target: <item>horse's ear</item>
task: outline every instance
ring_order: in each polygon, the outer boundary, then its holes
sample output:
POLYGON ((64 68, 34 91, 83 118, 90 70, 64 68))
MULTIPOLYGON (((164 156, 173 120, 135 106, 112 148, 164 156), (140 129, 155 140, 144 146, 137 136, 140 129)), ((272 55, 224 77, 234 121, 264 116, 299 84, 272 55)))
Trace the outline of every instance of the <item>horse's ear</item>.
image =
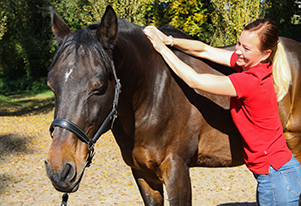
POLYGON ((117 33, 117 16, 115 12, 111 6, 107 6, 105 13, 102 18, 101 21, 101 22, 97 30, 96 37, 104 47, 108 48, 112 48, 114 40, 115 40, 117 33))
POLYGON ((54 35, 55 35, 58 46, 60 46, 62 43, 65 37, 69 35, 71 32, 70 28, 69 27, 58 15, 53 8, 53 7, 50 6, 49 8, 50 10, 52 25, 52 30, 54 35))

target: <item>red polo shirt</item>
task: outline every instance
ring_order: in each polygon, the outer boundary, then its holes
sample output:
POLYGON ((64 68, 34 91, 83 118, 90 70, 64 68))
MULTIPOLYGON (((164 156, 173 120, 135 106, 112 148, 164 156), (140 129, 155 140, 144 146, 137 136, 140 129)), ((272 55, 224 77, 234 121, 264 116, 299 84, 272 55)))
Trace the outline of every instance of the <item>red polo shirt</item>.
POLYGON ((272 71, 272 65, 266 64, 260 64, 246 71, 242 71, 242 68, 236 65, 237 56, 234 51, 230 61, 231 65, 237 72, 228 76, 230 79, 237 93, 237 97, 231 97, 230 108, 231 114, 234 122, 241 134, 244 148, 243 153, 246 165, 253 173, 260 174, 269 174, 269 167, 270 165, 277 170, 292 158, 292 152, 288 149, 279 116, 278 111, 278 104, 276 95, 273 84, 272 71))

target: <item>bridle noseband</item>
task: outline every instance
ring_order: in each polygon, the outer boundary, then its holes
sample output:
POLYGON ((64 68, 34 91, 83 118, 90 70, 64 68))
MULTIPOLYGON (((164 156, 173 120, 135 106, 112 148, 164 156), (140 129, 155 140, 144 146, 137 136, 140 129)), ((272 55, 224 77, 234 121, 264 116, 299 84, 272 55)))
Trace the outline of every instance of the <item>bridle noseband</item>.
POLYGON ((117 77, 114 65, 111 61, 112 68, 112 72, 116 83, 115 88, 115 92, 112 109, 105 119, 96 133, 93 138, 89 138, 87 134, 74 123, 67 119, 61 118, 56 118, 52 123, 49 130, 50 132, 51 137, 53 138, 52 132, 53 133, 55 127, 58 127, 66 129, 74 134, 82 141, 88 145, 88 154, 86 167, 89 167, 95 154, 94 150, 94 146, 97 141, 100 137, 106 130, 109 123, 111 120, 111 125, 110 129, 112 129, 116 118, 117 118, 117 109, 119 97, 120 90, 121 86, 120 81, 117 77))

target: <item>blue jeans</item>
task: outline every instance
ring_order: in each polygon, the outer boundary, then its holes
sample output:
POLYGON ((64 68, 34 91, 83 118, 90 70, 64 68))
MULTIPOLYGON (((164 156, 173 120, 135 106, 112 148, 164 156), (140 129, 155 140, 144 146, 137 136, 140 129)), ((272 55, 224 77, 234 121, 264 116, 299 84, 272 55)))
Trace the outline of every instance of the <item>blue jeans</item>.
POLYGON ((292 156, 292 159, 285 164, 277 171, 272 167, 270 165, 269 171, 269 175, 262 175, 254 174, 255 177, 258 183, 257 186, 256 201, 258 206, 298 206, 299 201, 299 197, 301 193, 301 167, 298 161, 292 156))

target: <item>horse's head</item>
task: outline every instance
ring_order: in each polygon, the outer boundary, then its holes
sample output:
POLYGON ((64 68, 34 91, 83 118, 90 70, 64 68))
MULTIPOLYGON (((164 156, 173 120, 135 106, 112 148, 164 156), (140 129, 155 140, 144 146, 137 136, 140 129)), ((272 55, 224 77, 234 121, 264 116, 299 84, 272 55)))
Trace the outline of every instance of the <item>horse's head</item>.
MULTIPOLYGON (((113 45, 117 32, 117 18, 115 13, 111 7, 108 7, 102 19, 100 24, 91 25, 83 29, 72 32, 65 22, 60 18, 51 7, 52 29, 57 41, 59 48, 55 56, 48 75, 48 84, 55 95, 55 120, 51 127, 51 132, 53 139, 47 158, 45 162, 47 174, 56 189, 63 192, 74 192, 78 189, 80 181, 87 163, 90 159, 94 144, 98 137, 93 139, 104 121, 108 122, 112 114, 112 110, 113 104, 116 100, 116 95, 119 91, 114 88, 117 82, 111 54, 113 45)), ((105 131, 109 129, 108 124, 101 128, 105 131)))

